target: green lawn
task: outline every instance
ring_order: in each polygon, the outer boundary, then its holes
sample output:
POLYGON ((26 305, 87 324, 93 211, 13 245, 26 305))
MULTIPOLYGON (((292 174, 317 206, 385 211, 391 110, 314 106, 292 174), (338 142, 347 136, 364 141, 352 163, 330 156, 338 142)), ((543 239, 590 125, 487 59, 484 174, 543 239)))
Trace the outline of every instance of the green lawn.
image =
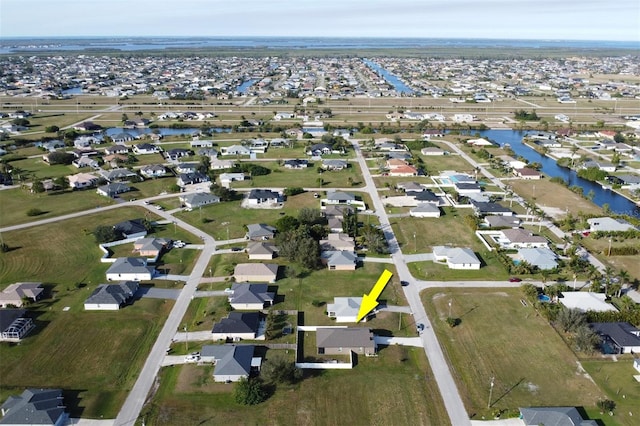
POLYGON ((0 191, 0 226, 14 225, 67 214, 113 204, 113 200, 98 194, 94 190, 54 192, 38 194, 33 194, 26 190, 18 188, 0 191), (37 216, 27 216, 26 212, 33 208, 39 209, 45 213, 37 216))
POLYGON ((250 180, 234 183, 233 187, 254 187, 258 188, 265 187, 279 188, 290 187, 321 187, 319 179, 322 179, 322 186, 330 188, 362 186, 363 180, 358 164, 350 161, 348 169, 340 171, 328 171, 321 173, 317 173, 317 165, 303 170, 291 170, 277 164, 278 163, 260 162, 259 165, 269 168, 273 171, 268 175, 254 177, 250 180))
POLYGON ((37 328, 18 345, 0 344, 0 374, 2 378, 0 386, 0 397, 3 401, 7 396, 20 393, 26 387, 59 387, 65 390, 65 404, 69 407, 72 417, 99 418, 115 418, 134 382, 172 306, 172 302, 152 299, 139 300, 117 312, 85 312, 80 305, 93 288, 87 287, 68 292, 58 293, 55 299, 46 299, 30 308, 36 316, 37 328), (62 308, 69 305, 73 308, 63 313, 62 308))
POLYGON ((338 370, 307 373, 302 381, 294 385, 279 385, 267 401, 256 406, 241 406, 233 400, 233 384, 215 384, 211 377, 212 367, 187 365, 162 368, 160 375, 160 387, 152 402, 143 413, 147 425, 185 424, 214 425, 222 419, 228 424, 241 425, 268 424, 325 425, 348 424, 448 425, 448 417, 423 352, 420 348, 382 347, 377 358, 358 357, 358 365, 352 370, 342 371, 338 370))
POLYGON ((521 294, 520 289, 486 289, 466 288, 462 289, 435 289, 422 292, 422 299, 448 361, 468 412, 473 419, 492 418, 497 410, 506 410, 504 415, 517 415, 518 406, 577 406, 592 407, 603 394, 597 386, 580 372, 577 358, 551 326, 529 306, 524 307, 520 302, 521 294), (449 303, 451 303, 451 316, 461 319, 461 324, 451 329, 444 320, 449 314, 449 303), (494 376, 494 387, 491 402, 488 401, 489 384, 494 376))
POLYGON ((81 170, 72 165, 63 165, 59 164, 55 165, 50 165, 43 160, 41 156, 32 158, 28 158, 11 162, 10 165, 15 168, 18 168, 24 171, 24 176, 33 176, 41 179, 52 178, 56 178, 62 176, 66 176, 82 172, 86 172, 89 170, 81 170))

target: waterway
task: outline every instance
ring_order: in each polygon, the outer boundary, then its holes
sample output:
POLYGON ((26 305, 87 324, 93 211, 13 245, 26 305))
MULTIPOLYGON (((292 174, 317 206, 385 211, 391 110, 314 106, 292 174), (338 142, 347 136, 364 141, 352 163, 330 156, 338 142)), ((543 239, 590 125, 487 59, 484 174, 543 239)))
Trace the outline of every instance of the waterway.
MULTIPOLYGON (((197 128, 166 128, 162 127, 154 128, 140 128, 130 129, 119 127, 113 127, 105 129, 105 135, 111 136, 123 133, 128 133, 134 137, 138 137, 146 134, 155 133, 165 136, 188 135, 201 131, 203 129, 197 128)), ((231 129, 223 128, 211 128, 210 131, 217 133, 227 133, 231 132, 231 129)))
POLYGON ((415 92, 403 82, 399 78, 382 67, 376 63, 372 61, 367 59, 363 59, 363 62, 370 68, 383 78, 390 84, 394 87, 395 91, 401 94, 412 94, 415 92))
POLYGON ((487 130, 483 131, 472 131, 472 134, 479 133, 481 137, 489 139, 503 146, 508 143, 516 155, 523 157, 530 162, 536 162, 542 165, 541 171, 546 175, 550 177, 561 177, 571 186, 575 185, 582 188, 585 195, 593 191, 594 196, 592 201, 600 207, 607 203, 611 211, 619 214, 623 214, 640 217, 640 207, 636 206, 633 202, 622 196, 621 196, 610 190, 605 190, 600 184, 580 178, 575 171, 557 165, 556 161, 539 153, 522 142, 523 138, 528 132, 512 130, 487 130))
POLYGON ((245 81, 236 88, 236 91, 242 94, 246 93, 249 88, 259 80, 257 79, 251 79, 246 81, 245 81))

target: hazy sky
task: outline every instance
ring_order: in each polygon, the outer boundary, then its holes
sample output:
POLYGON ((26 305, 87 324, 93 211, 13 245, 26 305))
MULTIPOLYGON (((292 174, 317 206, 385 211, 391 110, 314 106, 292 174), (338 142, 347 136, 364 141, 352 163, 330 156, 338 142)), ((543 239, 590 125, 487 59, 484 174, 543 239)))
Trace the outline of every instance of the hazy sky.
POLYGON ((576 40, 613 40, 640 41, 640 0, 333 0, 48 0, 0 0, 0 37, 31 36, 319 36, 486 38, 504 38, 576 40))

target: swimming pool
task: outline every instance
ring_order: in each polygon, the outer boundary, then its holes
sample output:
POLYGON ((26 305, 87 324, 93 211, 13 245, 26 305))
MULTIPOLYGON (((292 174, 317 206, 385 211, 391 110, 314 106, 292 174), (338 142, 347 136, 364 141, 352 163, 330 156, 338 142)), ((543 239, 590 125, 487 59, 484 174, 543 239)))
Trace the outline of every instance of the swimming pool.
POLYGON ((542 294, 538 296, 538 300, 540 300, 542 302, 550 302, 550 300, 551 300, 549 296, 542 294))

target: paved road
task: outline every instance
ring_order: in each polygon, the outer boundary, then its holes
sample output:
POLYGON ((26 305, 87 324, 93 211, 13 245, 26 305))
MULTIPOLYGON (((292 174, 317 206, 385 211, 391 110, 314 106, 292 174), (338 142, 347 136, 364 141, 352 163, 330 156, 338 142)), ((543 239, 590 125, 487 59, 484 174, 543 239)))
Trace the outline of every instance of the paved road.
MULTIPOLYGON (((424 323, 425 329, 420 337, 447 411, 451 424, 457 426, 466 426, 471 424, 462 400, 443 353, 425 310, 419 295, 419 290, 417 286, 411 285, 402 287, 410 307, 414 315, 414 321, 424 323)), ((395 265, 400 280, 413 282, 414 280, 408 269, 405 259, 391 227, 390 222, 383 205, 377 193, 376 188, 361 151, 358 142, 352 141, 365 182, 365 188, 370 195, 380 222, 381 227, 389 244, 390 253, 395 265)))

